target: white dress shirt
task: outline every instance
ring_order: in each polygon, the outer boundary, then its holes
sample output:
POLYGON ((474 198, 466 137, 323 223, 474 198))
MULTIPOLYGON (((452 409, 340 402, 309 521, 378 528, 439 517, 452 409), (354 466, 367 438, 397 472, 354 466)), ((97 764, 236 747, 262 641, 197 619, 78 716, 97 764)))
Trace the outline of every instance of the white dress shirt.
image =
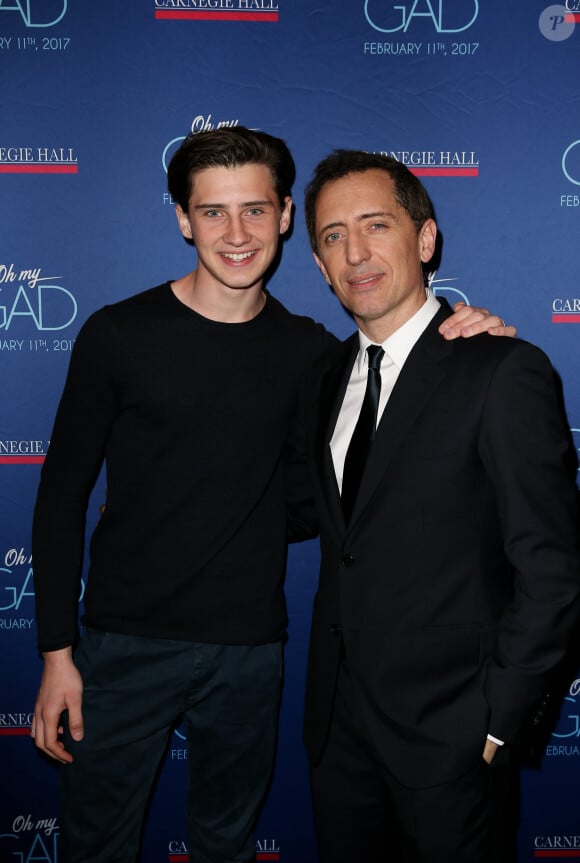
MULTIPOLYGON (((426 301, 414 315, 381 344, 385 352, 380 365, 381 387, 377 418, 378 425, 401 370, 409 354, 417 341, 440 308, 440 304, 430 291, 426 291, 426 301)), ((347 449, 359 416, 366 388, 368 372, 368 357, 366 349, 372 342, 359 329, 359 351, 352 370, 330 445, 338 487, 342 492, 342 478, 347 449)))

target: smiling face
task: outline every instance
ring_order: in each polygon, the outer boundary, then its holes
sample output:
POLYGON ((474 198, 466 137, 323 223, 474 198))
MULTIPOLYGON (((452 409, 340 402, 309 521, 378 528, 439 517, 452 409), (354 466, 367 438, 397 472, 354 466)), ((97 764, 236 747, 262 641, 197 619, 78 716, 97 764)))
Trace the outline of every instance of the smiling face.
POLYGON ((427 219, 417 231, 408 213, 396 200, 393 180, 386 171, 375 168, 351 173, 325 184, 317 197, 315 206, 316 262, 341 303, 352 313, 360 329, 375 342, 381 342, 410 318, 424 304, 425 296, 422 263, 430 260, 434 252, 437 229, 433 219, 427 219))
POLYGON ((265 273, 276 255, 280 236, 290 226, 292 201, 290 197, 285 198, 282 207, 277 194, 270 169, 264 165, 251 163, 231 168, 222 167, 208 168, 195 174, 186 213, 178 204, 176 212, 180 229, 184 237, 194 242, 198 257, 196 276, 198 286, 206 290, 230 291, 261 287, 265 273))

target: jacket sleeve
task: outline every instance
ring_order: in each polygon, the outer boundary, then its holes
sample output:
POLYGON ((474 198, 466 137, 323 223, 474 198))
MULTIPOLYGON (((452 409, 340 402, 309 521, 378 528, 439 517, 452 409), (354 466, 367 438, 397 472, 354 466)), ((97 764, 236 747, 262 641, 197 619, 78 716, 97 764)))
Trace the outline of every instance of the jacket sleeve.
POLYGON ((545 692, 555 671, 561 664, 579 618, 580 564, 578 499, 570 435, 557 394, 554 370, 540 349, 523 342, 514 347, 497 367, 487 392, 479 443, 481 457, 488 473, 494 483, 506 554, 514 570, 513 597, 501 620, 496 650, 487 674, 486 695, 491 708, 489 733, 508 742, 516 740, 545 692))

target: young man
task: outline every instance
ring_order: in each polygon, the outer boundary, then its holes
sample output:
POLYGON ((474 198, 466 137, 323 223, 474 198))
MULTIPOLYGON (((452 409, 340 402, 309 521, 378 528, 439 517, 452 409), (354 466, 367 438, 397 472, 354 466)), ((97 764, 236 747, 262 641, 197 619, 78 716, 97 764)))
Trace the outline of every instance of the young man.
POLYGON ((322 550, 321 571, 313 618, 306 701, 305 739, 312 764, 312 787, 321 863, 357 863, 371 859, 399 863, 484 863, 515 860, 517 765, 513 747, 562 659, 579 614, 580 572, 577 499, 568 430, 560 411, 551 366, 539 349, 519 340, 479 338, 445 343, 437 332, 451 312, 424 289, 423 267, 433 256, 437 231, 430 202, 420 182, 396 160, 362 152, 338 151, 319 163, 306 194, 306 219, 316 262, 341 303, 352 313, 359 330, 309 375, 305 411, 322 550))
MULTIPOLYGON (((43 471, 35 513, 33 546, 39 644, 45 661, 32 732, 38 747, 64 764, 61 833, 64 863, 134 861, 152 782, 175 723, 184 720, 189 754, 188 837, 191 863, 242 863, 255 859, 251 832, 272 770, 282 670, 282 645, 287 625, 283 588, 286 545, 286 501, 303 498, 302 473, 288 440, 299 385, 312 362, 336 340, 317 323, 291 314, 264 289, 264 280, 291 219, 294 164, 285 143, 268 135, 239 128, 189 136, 172 159, 167 177, 181 233, 197 247, 198 264, 191 273, 94 313, 79 333, 43 471), (107 471, 107 507, 92 537, 89 579, 84 601, 84 631, 77 648, 77 609, 87 499, 104 457, 107 471)), ((457 319, 469 323, 470 310, 462 309, 457 319)), ((498 323, 490 317, 474 328, 498 323)))

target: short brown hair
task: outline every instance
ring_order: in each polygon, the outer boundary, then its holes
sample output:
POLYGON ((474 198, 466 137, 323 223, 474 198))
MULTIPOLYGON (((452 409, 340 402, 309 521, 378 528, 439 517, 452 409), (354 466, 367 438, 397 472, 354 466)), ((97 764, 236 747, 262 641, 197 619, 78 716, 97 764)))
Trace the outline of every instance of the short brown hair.
POLYGON ((186 212, 191 195, 193 179, 196 173, 211 167, 225 167, 230 168, 247 164, 258 164, 267 166, 271 172, 276 191, 282 207, 285 197, 290 196, 296 172, 293 159, 287 146, 283 140, 260 131, 250 130, 244 127, 235 127, 204 131, 188 135, 174 154, 168 166, 168 189, 172 198, 186 212))
POLYGON ((409 170, 404 164, 389 156, 364 151, 339 149, 332 152, 316 166, 311 180, 305 189, 305 218, 312 251, 317 252, 317 245, 315 221, 315 208, 317 199, 323 187, 328 183, 352 173, 360 173, 373 169, 383 170, 391 177, 394 183, 396 201, 406 210, 418 231, 427 219, 435 218, 433 206, 423 185, 409 170))

